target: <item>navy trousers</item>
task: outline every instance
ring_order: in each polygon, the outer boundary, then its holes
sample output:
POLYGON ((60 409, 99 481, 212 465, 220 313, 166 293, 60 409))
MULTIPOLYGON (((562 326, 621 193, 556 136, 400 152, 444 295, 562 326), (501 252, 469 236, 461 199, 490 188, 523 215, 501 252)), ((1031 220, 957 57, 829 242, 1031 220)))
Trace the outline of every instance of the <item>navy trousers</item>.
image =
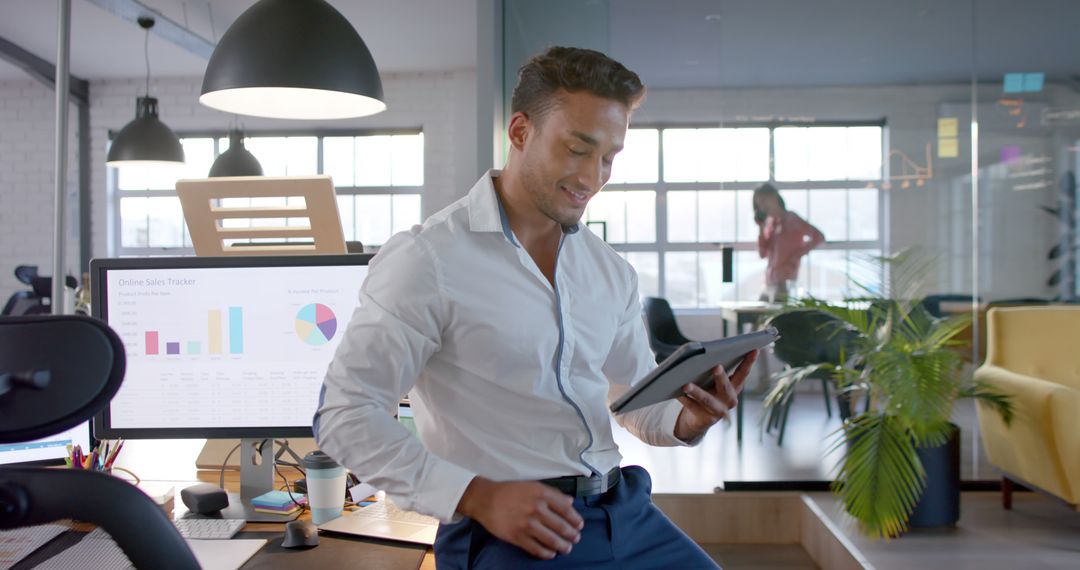
POLYGON ((568 555, 559 554, 552 560, 540 560, 516 546, 495 538, 481 525, 467 518, 455 523, 439 527, 434 548, 437 570, 492 569, 565 569, 569 568, 614 569, 676 568, 683 569, 718 569, 717 565, 706 553, 667 518, 651 501, 651 480, 646 470, 637 466, 622 468, 622 478, 618 485, 604 494, 575 499, 574 506, 585 521, 580 540, 568 555))

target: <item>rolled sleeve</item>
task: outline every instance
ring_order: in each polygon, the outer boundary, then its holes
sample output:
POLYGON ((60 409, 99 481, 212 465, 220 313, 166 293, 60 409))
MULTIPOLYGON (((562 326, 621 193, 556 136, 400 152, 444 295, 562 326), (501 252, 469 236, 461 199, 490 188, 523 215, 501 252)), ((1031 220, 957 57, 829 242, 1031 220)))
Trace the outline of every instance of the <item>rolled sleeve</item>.
POLYGON ((456 507, 474 473, 427 450, 420 441, 394 419, 399 400, 414 386, 430 356, 440 349, 444 307, 434 258, 422 237, 413 232, 395 235, 374 259, 360 293, 360 306, 354 312, 325 377, 312 429, 319 447, 366 482, 382 490, 402 508, 428 514, 448 523, 454 518, 456 507))
MULTIPOLYGON (((639 298, 637 277, 631 268, 627 303, 606 361, 602 369, 609 380, 608 405, 630 389, 632 383, 642 379, 656 367, 655 358, 649 346, 639 298)), ((677 419, 683 406, 677 399, 613 416, 617 423, 645 443, 656 446, 685 446, 689 444, 675 437, 674 430, 677 419)))

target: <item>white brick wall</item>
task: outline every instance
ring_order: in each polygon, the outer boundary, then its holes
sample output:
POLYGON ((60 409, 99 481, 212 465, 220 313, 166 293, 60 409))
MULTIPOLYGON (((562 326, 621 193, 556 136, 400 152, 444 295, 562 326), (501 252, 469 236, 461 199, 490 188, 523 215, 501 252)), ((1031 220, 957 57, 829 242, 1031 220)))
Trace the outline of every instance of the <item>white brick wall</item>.
MULTIPOLYGON (((21 287, 11 272, 17 264, 38 264, 49 274, 52 262, 54 128, 54 92, 33 80, 0 81, 0 304, 21 287)), ((474 180, 476 159, 475 72, 471 70, 382 75, 388 111, 371 117, 340 121, 290 121, 242 117, 247 130, 274 129, 422 128, 425 133, 425 217, 465 194, 474 180)), ((144 79, 92 80, 90 87, 92 254, 97 257, 108 256, 112 219, 107 197, 107 168, 105 164, 109 130, 118 130, 135 117, 135 98, 144 92, 144 79)), ((151 82, 151 95, 157 97, 162 120, 176 131, 226 129, 233 116, 204 107, 197 102, 202 77, 159 78, 151 82)), ((77 173, 76 108, 72 106, 69 121, 71 135, 68 182, 72 206, 69 219, 77 216, 77 173)), ((66 255, 71 274, 78 273, 78 237, 72 222, 72 239, 66 255)))
MULTIPOLYGON (((25 287, 14 279, 14 267, 25 264, 37 265, 43 274, 52 274, 54 212, 55 96, 52 90, 33 80, 0 80, 0 304, 5 303, 10 294, 25 287)), ((68 273, 76 275, 78 267, 77 200, 77 108, 71 104, 69 112, 68 172, 67 176, 69 237, 67 244, 68 273)))

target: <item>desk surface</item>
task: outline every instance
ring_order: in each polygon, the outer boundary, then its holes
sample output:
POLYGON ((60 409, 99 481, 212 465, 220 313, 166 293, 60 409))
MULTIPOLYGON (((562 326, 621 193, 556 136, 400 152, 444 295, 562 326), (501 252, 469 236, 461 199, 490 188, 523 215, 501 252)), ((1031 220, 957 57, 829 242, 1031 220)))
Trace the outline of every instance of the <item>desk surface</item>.
MULTIPOLYGON (((181 516, 188 511, 179 498, 180 489, 198 482, 219 483, 219 471, 199 470, 195 469, 195 460, 203 445, 203 440, 127 440, 115 464, 134 473, 143 481, 142 485, 152 494, 171 486, 175 489, 174 516, 181 516)), ((248 523, 241 532, 283 533, 285 526, 281 523, 248 523)), ((225 474, 225 487, 231 491, 239 490, 239 471, 227 470, 225 474)), ((433 551, 429 548, 421 566, 421 570, 435 570, 433 551)), ((291 481, 302 476, 293 468, 281 468, 281 473, 291 481)), ((302 518, 310 518, 310 511, 305 511, 302 518)), ((275 476, 275 483, 280 482, 280 477, 275 476)))

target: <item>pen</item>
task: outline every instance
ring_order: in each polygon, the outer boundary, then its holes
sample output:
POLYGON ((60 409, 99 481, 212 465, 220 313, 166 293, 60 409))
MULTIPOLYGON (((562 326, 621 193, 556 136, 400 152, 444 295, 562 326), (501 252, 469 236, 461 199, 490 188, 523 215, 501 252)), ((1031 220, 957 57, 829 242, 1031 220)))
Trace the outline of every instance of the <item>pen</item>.
POLYGON ((123 446, 124 442, 123 440, 118 440, 118 442, 113 448, 106 462, 105 467, 106 470, 111 469, 114 462, 119 453, 123 446))

